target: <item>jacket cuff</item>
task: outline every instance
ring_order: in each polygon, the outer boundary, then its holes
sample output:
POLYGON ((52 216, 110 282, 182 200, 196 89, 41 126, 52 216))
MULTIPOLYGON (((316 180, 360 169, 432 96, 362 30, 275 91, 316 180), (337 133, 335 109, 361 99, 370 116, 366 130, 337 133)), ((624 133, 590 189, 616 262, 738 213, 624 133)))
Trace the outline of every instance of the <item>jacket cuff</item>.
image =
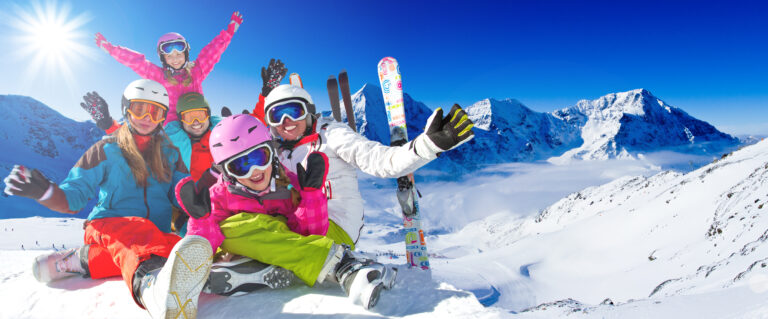
POLYGON ((433 160, 437 157, 439 153, 444 151, 435 144, 423 133, 413 140, 413 148, 416 154, 421 157, 428 160, 433 160))
POLYGON ((112 125, 108 128, 105 131, 106 134, 111 134, 115 131, 121 127, 121 126, 117 121, 113 120, 112 121, 112 125))

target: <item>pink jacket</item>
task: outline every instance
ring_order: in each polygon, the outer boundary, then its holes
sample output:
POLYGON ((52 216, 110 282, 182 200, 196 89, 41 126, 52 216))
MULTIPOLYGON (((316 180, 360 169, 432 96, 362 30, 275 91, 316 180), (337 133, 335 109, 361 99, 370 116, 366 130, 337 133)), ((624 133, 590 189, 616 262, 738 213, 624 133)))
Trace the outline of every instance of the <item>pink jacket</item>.
POLYGON ((186 72, 174 76, 178 84, 174 85, 166 80, 163 67, 158 66, 147 60, 144 54, 139 53, 130 49, 119 46, 114 46, 109 43, 105 43, 104 46, 108 53, 119 62, 130 68, 143 78, 153 80, 162 84, 168 91, 170 103, 167 117, 164 124, 177 120, 176 105, 178 98, 182 95, 189 92, 195 92, 203 94, 201 83, 208 75, 212 70, 231 41, 234 31, 234 24, 230 24, 228 29, 222 31, 207 45, 201 49, 191 69, 191 82, 187 87, 183 83, 187 75, 186 72))
POLYGON ((216 183, 210 188, 211 210, 210 214, 200 219, 190 218, 187 227, 187 234, 203 236, 211 242, 214 253, 225 239, 218 224, 229 217, 239 213, 256 213, 273 215, 278 214, 287 217, 287 224, 292 231, 302 235, 326 235, 329 225, 326 196, 320 189, 313 189, 301 190, 296 175, 285 169, 291 181, 293 187, 300 190, 301 201, 298 207, 294 206, 291 199, 271 199, 263 200, 263 205, 254 199, 239 195, 230 193, 228 189, 229 182, 225 180, 222 174, 216 183))

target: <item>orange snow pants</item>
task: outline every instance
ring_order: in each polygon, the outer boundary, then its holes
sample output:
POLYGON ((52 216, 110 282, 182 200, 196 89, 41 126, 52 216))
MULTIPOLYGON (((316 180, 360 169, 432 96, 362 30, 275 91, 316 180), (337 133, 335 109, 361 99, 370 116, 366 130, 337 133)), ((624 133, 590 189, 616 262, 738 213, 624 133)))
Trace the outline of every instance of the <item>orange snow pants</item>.
POLYGON ((89 221, 86 226, 84 239, 85 245, 90 245, 88 255, 88 266, 91 277, 95 279, 110 277, 121 275, 127 284, 130 291, 132 291, 134 274, 140 263, 150 258, 150 254, 167 258, 175 245, 181 238, 175 234, 165 233, 158 229, 154 223, 147 219, 139 217, 108 217, 89 221))

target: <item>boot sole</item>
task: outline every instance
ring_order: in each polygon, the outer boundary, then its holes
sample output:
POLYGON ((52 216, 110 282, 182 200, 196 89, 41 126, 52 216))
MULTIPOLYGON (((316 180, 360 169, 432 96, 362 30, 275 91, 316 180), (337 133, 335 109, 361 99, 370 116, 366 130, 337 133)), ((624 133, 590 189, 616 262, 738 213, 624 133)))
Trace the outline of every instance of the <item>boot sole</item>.
POLYGON ((210 243, 204 238, 197 236, 188 236, 182 239, 182 244, 178 246, 172 251, 164 268, 168 266, 172 267, 169 291, 166 301, 166 310, 165 318, 169 319, 182 318, 196 318, 198 303, 198 297, 209 275, 212 262, 212 253, 210 243))
POLYGON ((212 268, 210 276, 209 283, 205 292, 219 295, 230 296, 236 294, 243 294, 265 288, 278 289, 287 287, 293 284, 297 279, 291 271, 283 268, 270 265, 266 265, 254 260, 253 260, 230 267, 220 267, 212 268))

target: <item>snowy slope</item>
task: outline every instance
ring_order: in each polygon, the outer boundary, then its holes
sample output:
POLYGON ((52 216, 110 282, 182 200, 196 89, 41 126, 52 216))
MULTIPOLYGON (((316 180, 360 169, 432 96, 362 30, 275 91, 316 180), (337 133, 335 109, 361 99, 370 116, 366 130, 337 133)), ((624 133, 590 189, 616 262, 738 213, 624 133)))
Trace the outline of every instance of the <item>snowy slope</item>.
MULTIPOLYGON (((719 299, 714 305, 741 313, 746 310, 757 311, 760 318, 768 315, 768 215, 764 212, 768 198, 768 142, 763 141, 687 174, 663 172, 650 177, 624 177, 598 187, 591 187, 572 194, 548 207, 535 217, 519 219, 501 213, 471 224, 458 232, 441 236, 431 248, 434 253, 447 255, 452 251, 482 251, 451 260, 450 268, 482 267, 487 278, 502 292, 498 306, 518 311, 532 308, 531 313, 546 312, 542 317, 551 317, 591 308, 587 312, 608 314, 609 305, 599 306, 607 297, 614 303, 624 305, 626 311, 641 306, 636 300, 651 299, 645 305, 653 307, 659 302, 688 300, 687 309, 694 310, 715 296, 739 296, 740 304, 749 299, 750 307, 731 308, 734 298, 719 299)), ((613 312, 615 317, 625 317, 621 312, 613 312)), ((716 317, 713 312, 703 317, 716 317)))
MULTIPOLYGON (((0 95, 0 110, 4 114, 0 119, 0 173, 0 187, 4 188, 5 184, 1 181, 10 171, 14 164, 24 165, 31 168, 37 168, 51 180, 59 182, 64 179, 71 168, 85 151, 103 135, 103 131, 99 130, 92 122, 77 122, 64 116, 38 101, 29 97, 12 95, 0 95)), ((4 214, 4 218, 34 215, 45 216, 54 216, 58 214, 36 206, 30 207, 28 200, 24 198, 0 196, 0 206, 8 209, 4 214)))
MULTIPOLYGON (((37 283, 32 274, 31 266, 36 256, 64 247, 76 247, 82 243, 82 220, 70 218, 34 218, 0 220, 0 279, 0 298, 5 305, 0 312, 0 318, 149 318, 148 314, 134 304, 126 284, 119 278, 100 280, 71 278, 48 284, 37 283)), ((202 294, 200 301, 199 318, 248 318, 258 314, 258 318, 293 318, 309 316, 330 316, 336 318, 388 317, 393 318, 443 318, 450 317, 473 318, 503 318, 508 311, 497 308, 484 308, 471 293, 457 289, 447 283, 430 279, 428 272, 403 268, 398 275, 400 282, 408 280, 410 285, 398 284, 391 290, 383 294, 377 306, 369 312, 347 300, 340 288, 331 282, 311 288, 302 284, 280 290, 265 290, 238 297, 226 297, 202 294)))

